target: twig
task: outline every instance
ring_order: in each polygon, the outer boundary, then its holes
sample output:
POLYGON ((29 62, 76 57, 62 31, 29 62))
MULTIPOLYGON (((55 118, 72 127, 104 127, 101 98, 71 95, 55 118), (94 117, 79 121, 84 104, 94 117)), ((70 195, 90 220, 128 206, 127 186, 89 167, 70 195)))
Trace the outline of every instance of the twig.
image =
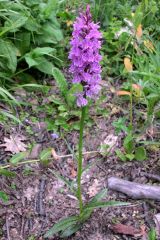
POLYGON ((153 225, 150 218, 149 213, 148 202, 146 201, 147 202, 143 202, 143 206, 142 204, 144 212, 144 217, 146 222, 150 228, 154 227, 151 225, 153 225))
POLYGON ((25 218, 23 216, 21 222, 21 226, 20 235, 21 239, 24 239, 24 230, 25 222, 25 218))
POLYGON ((6 225, 7 235, 7 239, 10 240, 11 240, 10 236, 9 225, 8 219, 6 215, 6 225))
MULTIPOLYGON (((32 160, 28 160, 20 162, 19 161, 16 165, 10 164, 5 165, 0 167, 0 170, 3 169, 14 167, 20 166, 21 165, 28 164, 37 163, 41 161, 40 159, 34 159, 32 160)), ((83 155, 92 154, 99 154, 102 152, 98 151, 87 151, 89 152, 84 152, 83 155)), ((66 155, 62 155, 58 156, 58 155, 56 156, 60 159, 61 158, 64 158, 73 157, 73 154, 70 154, 66 155)), ((53 160, 53 156, 52 158, 48 158, 48 160, 53 160)))
POLYGON ((42 178, 40 182, 39 188, 39 192, 36 199, 36 211, 38 212, 40 216, 44 216, 45 215, 45 211, 43 207, 43 197, 46 183, 46 179, 42 178))
POLYGON ((108 180, 108 187, 109 189, 124 193, 125 194, 134 199, 147 199, 160 200, 160 186, 154 186, 145 184, 141 184, 125 180, 115 177, 110 177, 108 180))

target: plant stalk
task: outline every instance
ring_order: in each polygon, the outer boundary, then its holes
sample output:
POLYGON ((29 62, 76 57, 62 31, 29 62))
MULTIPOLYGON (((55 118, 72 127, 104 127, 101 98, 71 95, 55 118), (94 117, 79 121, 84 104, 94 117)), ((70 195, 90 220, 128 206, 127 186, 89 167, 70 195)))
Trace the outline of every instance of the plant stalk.
POLYGON ((77 182, 77 195, 79 202, 80 216, 83 210, 82 192, 81 187, 81 183, 82 167, 82 159, 83 153, 82 155, 83 141, 83 136, 84 124, 86 109, 86 107, 82 107, 81 117, 80 124, 80 132, 79 137, 78 154, 78 165, 77 182))

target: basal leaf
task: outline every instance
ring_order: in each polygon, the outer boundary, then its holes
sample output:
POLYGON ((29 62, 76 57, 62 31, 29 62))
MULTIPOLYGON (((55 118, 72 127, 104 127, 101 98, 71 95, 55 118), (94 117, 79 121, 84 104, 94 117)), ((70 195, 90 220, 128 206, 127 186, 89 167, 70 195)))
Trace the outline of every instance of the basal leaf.
POLYGON ((128 205, 128 203, 126 203, 115 201, 109 201, 105 202, 92 202, 86 205, 85 208, 85 209, 90 210, 97 208, 107 207, 114 206, 121 206, 128 205))
POLYGON ((65 230, 64 230, 60 236, 62 238, 64 238, 69 237, 75 233, 81 228, 81 224, 77 224, 79 223, 76 224, 69 227, 65 230))
POLYGON ((75 226, 76 222, 77 224, 78 218, 77 216, 72 216, 61 220, 57 223, 48 231, 47 232, 44 236, 44 238, 49 238, 53 237, 53 235, 61 231, 63 231, 72 226, 72 225, 75 226))

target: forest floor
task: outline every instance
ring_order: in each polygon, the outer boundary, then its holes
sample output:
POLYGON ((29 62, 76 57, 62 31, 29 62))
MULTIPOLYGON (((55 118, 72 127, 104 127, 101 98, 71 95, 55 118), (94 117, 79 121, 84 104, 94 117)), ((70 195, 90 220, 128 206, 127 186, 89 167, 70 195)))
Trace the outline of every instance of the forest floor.
MULTIPOLYGON (((73 215, 78 212, 78 203, 76 198, 61 179, 55 176, 55 172, 66 178, 70 181, 76 182, 77 171, 75 158, 70 156, 52 160, 46 168, 38 162, 21 166, 10 167, 10 170, 16 173, 16 177, 12 178, 1 176, 0 186, 0 190, 5 192, 10 198, 7 202, 0 201, 0 240, 43 240, 44 233, 56 222, 62 218, 73 215)), ((99 153, 85 154, 83 163, 84 167, 90 165, 91 167, 86 170, 82 175, 83 197, 84 203, 89 200, 102 189, 107 187, 107 181, 109 177, 114 176, 127 180, 145 184, 160 184, 146 177, 145 173, 159 174, 160 170, 160 151, 157 150, 147 149, 147 160, 143 161, 124 161, 119 160, 115 153, 115 149, 121 149, 124 136, 122 133, 116 135, 112 123, 117 119, 124 114, 123 110, 128 106, 120 106, 110 94, 107 100, 103 104, 103 108, 108 109, 110 114, 107 117, 102 115, 94 116, 94 108, 90 110, 94 122, 91 127, 86 127, 84 135, 84 152, 90 152, 98 150, 106 141, 114 143, 108 156, 103 156, 99 153)), ((154 215, 160 211, 160 207, 159 202, 148 200, 134 200, 121 193, 109 190, 105 200, 113 200, 131 203, 127 206, 113 207, 95 210, 91 217, 76 234, 68 239, 73 240, 111 240, 122 239, 126 240, 139 239, 147 240, 147 233, 150 229, 155 227, 154 219, 154 215)), ((12 125, 8 122, 8 126, 0 125, 0 143, 4 145, 4 139, 14 135, 19 135, 25 144, 29 144, 33 141, 36 142, 29 158, 36 159, 41 150, 50 147, 54 149, 58 155, 66 155, 71 153, 69 147, 76 148, 78 141, 78 131, 72 131, 65 134, 64 137, 51 138, 44 122, 39 120, 38 124, 31 121, 26 121, 26 125, 30 125, 34 134, 30 135, 24 127, 12 125)), ((4 146, 0 146, 0 162, 2 165, 8 163, 11 153, 7 151, 4 146)), ((150 140, 151 134, 155 141, 159 139, 160 135, 157 134, 157 126, 152 126, 152 129, 148 129, 143 135, 144 138, 150 140)), ((21 97, 28 101, 25 96, 21 93, 21 97)), ((26 109, 24 111, 32 112, 33 109, 26 109)), ((53 237, 52 240, 58 240, 60 237, 53 237)), ((34 98, 29 96, 32 102, 34 98)), ((37 119, 41 119, 40 115, 37 119)))

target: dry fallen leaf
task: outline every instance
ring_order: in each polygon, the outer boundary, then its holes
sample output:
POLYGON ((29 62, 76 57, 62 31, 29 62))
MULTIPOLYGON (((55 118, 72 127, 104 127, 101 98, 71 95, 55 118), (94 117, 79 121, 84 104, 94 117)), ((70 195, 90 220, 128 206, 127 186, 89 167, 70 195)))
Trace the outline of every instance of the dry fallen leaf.
POLYGON ((14 154, 17 153, 26 151, 27 146, 23 141, 27 139, 24 136, 20 135, 10 135, 10 138, 8 138, 4 137, 4 142, 6 142, 0 145, 1 147, 5 147, 5 151, 8 151, 14 153, 14 154))
POLYGON ((39 157, 40 152, 42 148, 42 144, 38 144, 40 143, 36 144, 35 144, 32 149, 30 153, 29 154, 28 158, 31 159, 35 159, 39 157))
POLYGON ((131 94, 129 91, 121 90, 117 91, 116 90, 116 94, 119 96, 123 96, 127 95, 130 96, 131 94))
POLYGON ((132 84, 132 88, 134 88, 136 90, 141 90, 141 86, 138 84, 132 84))
POLYGON ((140 228, 141 230, 142 240, 147 240, 148 239, 146 230, 146 226, 144 225, 143 224, 140 228))
POLYGON ((74 167, 72 168, 71 169, 71 177, 74 178, 77 176, 77 172, 74 167))
POLYGON ((109 134, 106 138, 101 144, 101 146, 100 151, 102 155, 104 155, 112 151, 113 152, 117 144, 118 138, 118 136, 116 136, 113 134, 109 134))
POLYGON ((93 183, 88 189, 87 195, 88 194, 90 198, 95 196, 99 191, 100 190, 100 186, 98 181, 96 178, 93 183))
POLYGON ((131 226, 118 223, 119 224, 115 224, 110 228, 116 233, 127 235, 134 236, 138 234, 141 234, 141 231, 140 230, 135 228, 131 226))
POLYGON ((131 72, 133 70, 133 66, 131 62, 130 58, 125 57, 124 60, 125 69, 129 72, 131 72))
POLYGON ((58 160, 60 158, 57 154, 54 148, 52 148, 51 151, 52 157, 53 155, 54 160, 58 160))
POLYGON ((139 26, 137 28, 136 32, 136 36, 139 40, 142 36, 143 34, 142 28, 142 25, 140 23, 139 26))
POLYGON ((140 97, 142 92, 141 89, 142 91, 142 87, 138 84, 132 84, 132 89, 133 89, 136 96, 136 97, 140 97))

